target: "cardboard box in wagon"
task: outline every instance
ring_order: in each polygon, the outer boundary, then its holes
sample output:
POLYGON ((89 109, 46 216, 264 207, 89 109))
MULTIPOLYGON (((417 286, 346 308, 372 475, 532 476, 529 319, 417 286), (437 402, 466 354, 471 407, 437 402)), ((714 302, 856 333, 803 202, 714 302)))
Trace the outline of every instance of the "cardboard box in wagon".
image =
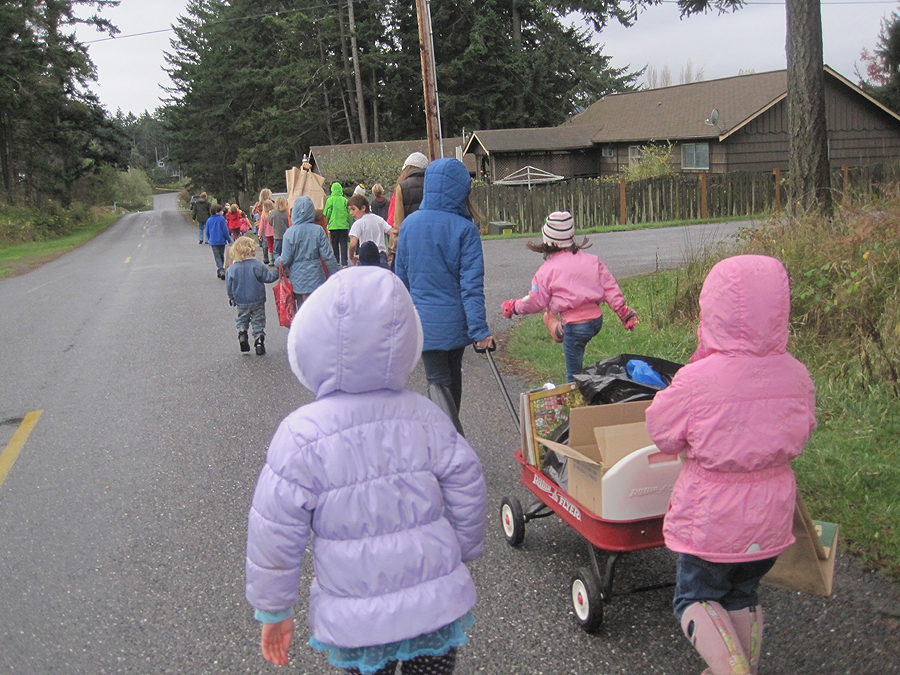
MULTIPOLYGON (((539 438, 541 444, 570 459, 568 463, 568 494, 583 506, 603 518, 603 478, 616 464, 636 451, 653 445, 645 427, 645 411, 652 401, 631 402, 571 408, 569 422, 570 428, 568 445, 539 438)), ((656 503, 665 503, 671 490, 671 470, 663 485, 649 484, 642 489, 629 491, 636 497, 657 494, 656 503)), ((659 482, 657 478, 648 474, 647 480, 652 483, 659 482)))

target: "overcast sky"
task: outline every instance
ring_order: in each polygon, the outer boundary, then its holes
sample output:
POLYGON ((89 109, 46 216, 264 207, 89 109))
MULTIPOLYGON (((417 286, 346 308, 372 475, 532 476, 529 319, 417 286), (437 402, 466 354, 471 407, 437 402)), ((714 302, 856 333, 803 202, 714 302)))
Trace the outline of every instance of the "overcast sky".
MULTIPOLYGON (((632 28, 611 26, 596 38, 606 54, 612 56, 612 65, 636 70, 648 65, 659 72, 668 67, 674 84, 680 83, 680 75, 690 61, 694 73, 701 71, 705 80, 736 75, 741 71, 763 72, 785 68, 785 15, 783 2, 750 2, 736 13, 724 15, 710 14, 680 20, 675 0, 645 10, 632 28)), ((154 112, 166 95, 162 88, 170 84, 165 73, 163 51, 170 51, 171 26, 184 11, 185 0, 121 0, 119 7, 103 12, 121 31, 119 38, 89 43, 90 55, 98 70, 98 82, 92 87, 111 114, 118 109, 138 115, 145 111, 154 112)), ((875 48, 882 20, 898 8, 898 1, 866 0, 823 0, 822 9, 825 62, 854 83, 858 82, 855 72, 862 48, 875 48)), ((81 29, 78 34, 84 42, 104 38, 81 29)))

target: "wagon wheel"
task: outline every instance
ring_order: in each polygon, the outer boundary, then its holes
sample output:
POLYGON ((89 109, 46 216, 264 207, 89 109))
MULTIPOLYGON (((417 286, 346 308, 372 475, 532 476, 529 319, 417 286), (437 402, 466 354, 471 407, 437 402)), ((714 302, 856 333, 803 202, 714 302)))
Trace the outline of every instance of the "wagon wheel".
POLYGON ((588 568, 581 568, 572 578, 572 599, 575 616, 582 629, 588 633, 597 633, 603 621, 603 604, 604 598, 595 574, 588 568))
POLYGON ((525 536, 525 519, 522 507, 520 501, 515 497, 505 497, 501 503, 501 522, 505 537, 509 545, 515 547, 519 546, 523 543, 525 536))

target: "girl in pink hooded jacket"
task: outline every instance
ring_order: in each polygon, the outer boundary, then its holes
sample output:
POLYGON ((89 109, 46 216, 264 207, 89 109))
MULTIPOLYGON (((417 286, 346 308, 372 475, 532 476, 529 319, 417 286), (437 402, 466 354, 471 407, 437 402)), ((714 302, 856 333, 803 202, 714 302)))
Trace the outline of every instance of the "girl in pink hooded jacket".
POLYGON ((637 314, 625 305, 624 297, 614 277, 598 257, 580 250, 590 246, 586 239, 581 245, 574 242, 574 220, 568 211, 558 211, 548 215, 542 229, 542 245, 526 244, 530 249, 544 254, 545 262, 535 274, 529 294, 522 299, 505 301, 502 305, 502 314, 509 319, 515 314, 530 314, 545 311, 544 321, 556 342, 562 342, 565 357, 567 381, 573 381, 573 375, 582 369, 586 344, 600 331, 603 322, 601 303, 606 302, 617 315, 627 330, 633 330, 637 322, 637 314), (559 322, 554 318, 559 315, 559 322))
POLYGON ((726 259, 715 265, 705 280, 700 296, 699 346, 687 365, 678 371, 670 386, 657 393, 645 416, 648 431, 661 453, 686 453, 686 462, 675 485, 664 522, 665 544, 678 554, 674 612, 689 640, 708 664, 710 675, 744 675, 757 673, 762 634, 762 614, 757 595, 758 583, 774 564, 777 556, 793 543, 792 528, 796 486, 790 462, 801 453, 815 425, 815 389, 806 368, 786 351, 790 302, 788 275, 780 262, 765 256, 745 255, 726 259))

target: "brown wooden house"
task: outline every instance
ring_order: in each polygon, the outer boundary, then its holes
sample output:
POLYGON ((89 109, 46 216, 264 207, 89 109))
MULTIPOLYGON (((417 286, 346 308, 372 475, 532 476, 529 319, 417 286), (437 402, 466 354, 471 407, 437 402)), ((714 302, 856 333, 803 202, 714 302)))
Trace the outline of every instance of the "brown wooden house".
MULTIPOLYGON (((671 161, 675 170, 684 173, 788 170, 787 73, 782 70, 611 95, 597 102, 560 127, 473 132, 464 152, 475 157, 478 177, 489 181, 498 180, 528 165, 569 178, 613 175, 640 159, 641 147, 656 143, 672 143, 671 161)), ((827 127, 830 159, 833 169, 896 163, 900 158, 900 117, 829 67, 825 66, 827 127)))

